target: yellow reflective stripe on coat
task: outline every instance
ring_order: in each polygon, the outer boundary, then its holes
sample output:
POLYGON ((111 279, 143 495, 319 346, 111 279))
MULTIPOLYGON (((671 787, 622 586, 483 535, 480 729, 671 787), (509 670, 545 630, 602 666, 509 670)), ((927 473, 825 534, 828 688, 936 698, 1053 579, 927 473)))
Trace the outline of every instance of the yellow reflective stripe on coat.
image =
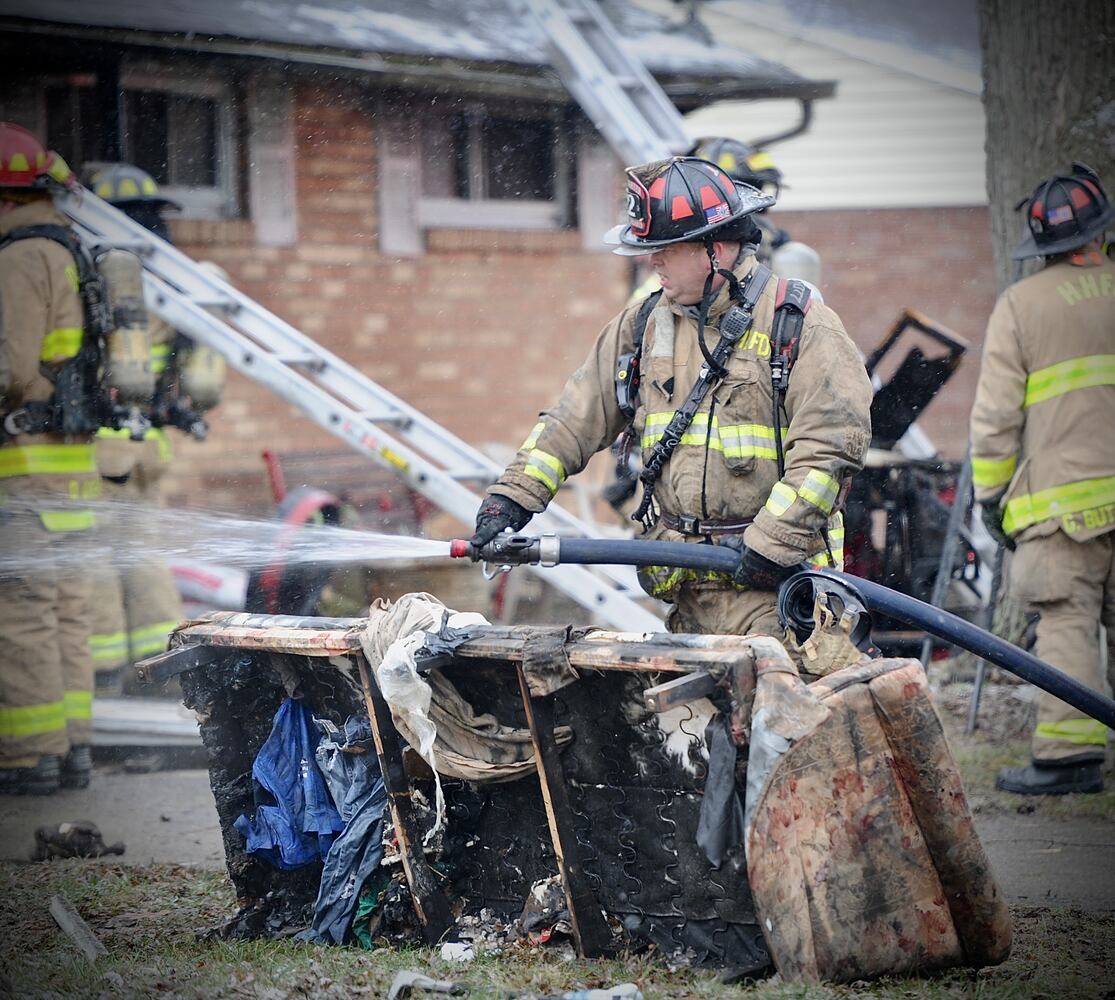
POLYGON ((29 445, 20 447, 0 447, 0 478, 28 475, 70 475, 95 474, 96 470, 94 449, 92 445, 29 445))
POLYGON ((1072 719, 1053 723, 1039 723, 1035 730, 1035 736, 1040 739, 1055 740, 1085 746, 1106 746, 1106 727, 1100 722, 1090 719, 1072 719))
POLYGON ((799 497, 827 515, 831 513, 839 494, 840 488, 839 482, 822 470, 816 469, 810 469, 797 492, 799 497))
POLYGON ((131 657, 135 659, 162 652, 166 649, 167 638, 179 622, 173 620, 160 622, 130 630, 128 635, 131 657))
POLYGON ((153 374, 158 375, 162 374, 166 369, 169 362, 171 351, 171 346, 168 342, 159 344, 152 344, 150 348, 150 360, 151 370, 153 374))
POLYGON ((844 550, 845 530, 842 512, 837 512, 830 521, 827 530, 828 548, 823 548, 809 557, 808 561, 810 565, 819 568, 834 568, 838 570, 843 570, 844 564, 844 550))
POLYGON ((640 569, 640 576, 646 590, 650 595, 667 601, 680 585, 687 582, 717 582, 732 583, 732 574, 718 571, 701 571, 690 569, 659 566, 647 566, 640 569))
POLYGON ((773 487, 765 505, 766 509, 776 517, 780 517, 786 513, 797 498, 797 492, 783 482, 778 482, 773 487))
POLYGON ((127 636, 124 631, 91 635, 89 639, 89 647, 91 656, 95 663, 120 661, 127 658, 127 636))
POLYGON ((40 512, 39 517, 41 522, 46 530, 52 533, 67 533, 87 530, 95 526, 95 514, 91 511, 86 510, 82 511, 48 511, 40 512))
POLYGON ((1013 477, 1017 464, 1017 456, 1013 455, 1003 459, 984 459, 973 456, 971 460, 973 483, 976 488, 993 488, 1008 484, 1013 477))
POLYGON ((11 739, 45 734, 64 729, 66 721, 64 705, 62 700, 53 702, 21 707, 8 707, 0 706, 0 739, 11 739))
MULTIPOLYGON (((774 430, 772 426, 757 424, 721 425, 718 417, 713 416, 710 432, 708 412, 694 414, 693 419, 680 440, 679 445, 707 446, 709 450, 720 451, 728 458, 745 458, 756 457, 774 460, 777 454, 774 445, 774 430)), ((652 448, 663 437, 665 429, 674 415, 674 411, 648 413, 640 446, 645 449, 652 448)), ((783 428, 783 438, 786 432, 783 428)))
POLYGON ((526 474, 544 483, 553 495, 566 478, 564 466, 557 457, 536 448, 530 451, 524 470, 526 474))
POLYGON ((39 360, 44 363, 54 363, 72 358, 79 352, 83 337, 83 331, 81 327, 60 327, 52 330, 44 337, 40 352, 39 360))
POLYGON ((1115 353, 1074 358, 1033 372, 1027 378, 1024 406, 1029 407, 1052 398, 1080 389, 1115 384, 1115 353))
POLYGON ((1115 503, 1115 476, 1078 481, 1015 497, 1007 503, 1003 519, 1003 529, 1011 535, 1028 527, 1051 519, 1084 512, 1115 503))
POLYGON ((64 691, 63 698, 63 709, 66 720, 92 720, 92 706, 93 696, 91 691, 73 691, 64 691))
POLYGON ((534 448, 540 435, 545 428, 545 422, 537 422, 534 426, 530 434, 519 448, 520 451, 534 448))

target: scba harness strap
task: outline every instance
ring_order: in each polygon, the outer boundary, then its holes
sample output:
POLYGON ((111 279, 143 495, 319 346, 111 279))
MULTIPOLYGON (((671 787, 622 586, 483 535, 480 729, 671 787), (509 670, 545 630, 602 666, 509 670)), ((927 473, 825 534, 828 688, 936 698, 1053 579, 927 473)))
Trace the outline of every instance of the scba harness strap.
POLYGON ((31 239, 47 239, 64 247, 74 259, 78 275, 78 288, 83 310, 83 337, 77 353, 62 364, 55 379, 55 388, 50 400, 32 402, 3 415, 3 434, 12 437, 21 434, 59 433, 65 435, 88 435, 94 433, 104 422, 109 404, 101 382, 104 353, 104 340, 112 325, 105 282, 97 270, 91 255, 67 226, 52 224, 42 224, 16 228, 0 239, 0 250, 16 242, 31 239))
MULTIPOLYGON (((771 373, 773 400, 773 421, 779 479, 784 475, 784 456, 781 435, 782 411, 791 373, 798 356, 805 317, 812 304, 812 290, 809 283, 795 279, 778 279, 775 313, 772 334, 771 373)), ((638 406, 638 396, 641 378, 641 355, 647 323, 662 294, 660 289, 643 300, 636 315, 633 330, 633 351, 619 356, 615 381, 617 405, 630 422, 624 431, 619 464, 626 469, 627 455, 634 442, 634 419, 638 406)), ((758 276, 747 284, 744 299, 752 299, 745 327, 750 328, 750 314, 772 274, 761 264, 752 274, 758 276)), ((659 473, 697 411, 694 407, 680 431, 674 435, 673 447, 663 447, 666 456, 657 463, 659 473)), ((723 356, 724 361, 746 330, 740 329, 738 338, 726 340, 722 322, 720 347, 728 347, 723 356)), ((682 410, 689 410, 690 399, 669 423, 671 427, 684 416, 682 410)), ((711 380, 705 384, 696 405, 700 405, 712 384, 711 380)), ((650 491, 644 494, 644 501, 652 494, 653 482, 650 491)), ((658 444, 650 461, 658 457, 658 444)), ((744 312, 740 306, 735 306, 735 312, 744 312)), ((646 488, 646 469, 642 479, 646 488)), ((700 379, 694 393, 701 387, 700 379)), ((738 332, 733 328, 728 336, 738 332)))

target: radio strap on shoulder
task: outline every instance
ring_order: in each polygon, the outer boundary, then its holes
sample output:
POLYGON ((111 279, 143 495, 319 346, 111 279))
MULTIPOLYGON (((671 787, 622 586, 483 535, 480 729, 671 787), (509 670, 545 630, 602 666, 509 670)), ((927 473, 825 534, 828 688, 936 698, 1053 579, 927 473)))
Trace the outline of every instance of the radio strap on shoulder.
POLYGON ((655 444, 640 476, 644 490, 639 507, 632 515, 632 519, 641 523, 645 532, 650 530, 657 520, 657 513, 652 510, 655 486, 664 466, 674 452, 709 392, 721 381, 726 370, 725 366, 736 346, 751 326, 755 307, 773 273, 761 263, 751 273, 741 289, 736 303, 728 309, 722 318, 719 327, 720 338, 715 348, 710 352, 708 362, 702 366, 698 378, 682 406, 673 414, 662 435, 655 444))
POLYGON ((783 403, 789 384, 790 375, 797 358, 805 316, 811 305, 811 288, 806 282, 795 279, 779 279, 777 291, 770 364, 772 384, 772 422, 779 480, 786 474, 781 429, 781 419, 783 403))

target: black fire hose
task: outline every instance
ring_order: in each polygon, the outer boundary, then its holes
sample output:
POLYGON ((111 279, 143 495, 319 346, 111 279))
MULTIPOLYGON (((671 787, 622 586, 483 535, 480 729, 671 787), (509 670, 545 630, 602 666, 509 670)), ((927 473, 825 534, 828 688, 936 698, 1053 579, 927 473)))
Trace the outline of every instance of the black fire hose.
MULTIPOLYGON (((831 584, 846 604, 858 600, 864 607, 902 621, 987 660, 1051 694, 1108 727, 1115 729, 1115 702, 1018 647, 950 613, 870 581, 830 569, 803 567, 781 587, 778 608, 785 622, 798 629, 811 627, 813 585, 823 580, 831 584)), ((449 554, 501 566, 539 563, 544 566, 571 564, 654 565, 732 573, 739 567, 740 553, 724 546, 685 543, 515 535, 501 535, 477 551, 467 540, 452 540, 449 554)))

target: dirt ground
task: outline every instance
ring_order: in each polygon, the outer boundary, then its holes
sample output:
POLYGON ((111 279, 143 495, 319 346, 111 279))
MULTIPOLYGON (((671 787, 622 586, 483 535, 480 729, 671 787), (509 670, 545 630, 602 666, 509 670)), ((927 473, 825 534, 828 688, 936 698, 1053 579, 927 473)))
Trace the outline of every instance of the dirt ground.
POLYGON ((964 777, 976 823, 1016 922, 1016 942, 1012 958, 997 969, 951 973, 943 977, 805 990, 768 983, 749 989, 722 986, 712 974, 674 970, 647 954, 604 962, 573 961, 555 950, 519 949, 457 969, 426 950, 394 952, 312 948, 280 942, 227 943, 197 940, 195 932, 230 914, 235 904, 223 868, 221 841, 206 772, 195 769, 131 775, 118 766, 99 766, 92 789, 41 799, 0 799, 0 924, 11 929, 0 948, 0 996, 161 996, 220 997, 384 996, 395 970, 406 966, 440 977, 462 979, 495 997, 500 989, 528 990, 527 995, 634 980, 648 997, 955 997, 1115 997, 1115 775, 1109 765, 1105 794, 1035 801, 994 791, 994 774, 1000 765, 1024 761, 1032 700, 1028 688, 1008 683, 992 683, 985 692, 978 730, 970 737, 962 732, 971 684, 950 683, 947 666, 933 668, 938 703, 964 777), (95 820, 108 841, 123 840, 128 847, 120 865, 95 861, 25 865, 37 825, 81 818, 95 820), (63 892, 74 902, 109 949, 109 955, 90 967, 51 921, 45 910, 53 892, 63 892))

